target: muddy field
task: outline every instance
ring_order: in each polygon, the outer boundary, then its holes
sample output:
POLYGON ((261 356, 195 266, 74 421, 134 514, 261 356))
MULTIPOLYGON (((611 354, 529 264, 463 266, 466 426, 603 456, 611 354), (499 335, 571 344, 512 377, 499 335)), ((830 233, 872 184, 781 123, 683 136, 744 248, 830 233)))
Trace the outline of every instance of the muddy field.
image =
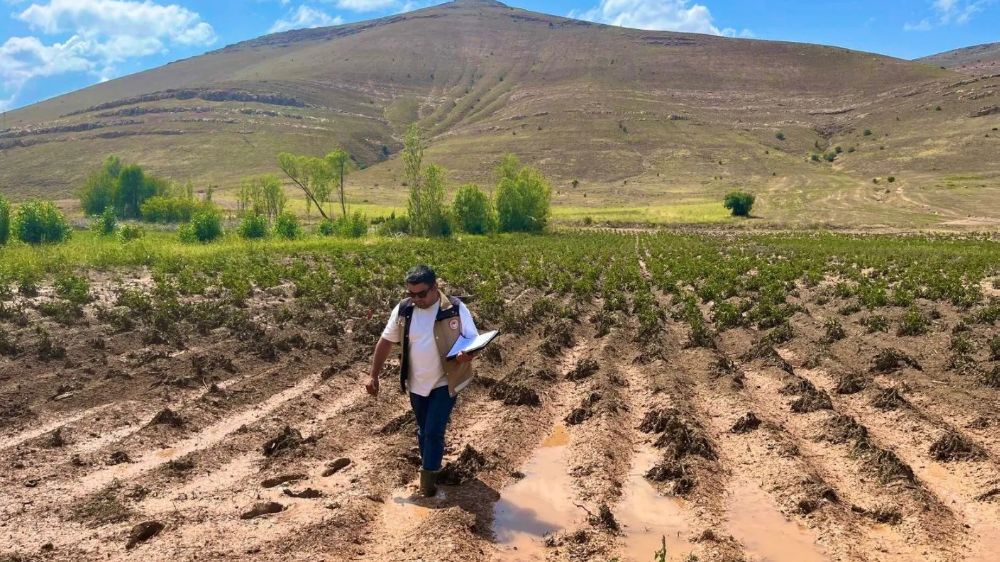
MULTIPOLYGON (((976 279, 975 300, 914 297, 907 305, 861 306, 869 299, 839 273, 790 281, 776 322, 736 303, 766 292, 689 299, 704 288, 664 282, 683 268, 669 256, 671 241, 608 234, 599 255, 561 268, 550 246, 531 254, 523 271, 500 274, 499 299, 458 267, 445 278, 453 292, 468 295, 481 329, 501 328, 500 342, 479 360, 477 382, 461 394, 449 431, 443 494, 430 501, 414 497, 418 460, 407 400, 397 392, 395 363, 385 369, 380 397, 367 396, 362 383, 374 344, 397 294, 398 267, 351 281, 355 296, 344 305, 317 301, 306 276, 253 284, 240 299, 208 282, 198 291, 184 291, 184 269, 165 279, 145 268, 87 272, 87 299, 48 281, 14 289, 4 298, 0 344, 0 560, 651 560, 664 543, 663 560, 870 560, 993 561, 1000 552, 1000 339, 994 278, 976 279), (595 286, 563 288, 552 267, 595 286), (743 313, 736 321, 725 319, 724 298, 743 313)), ((294 255, 282 266, 314 270, 323 258, 294 255)), ((366 268, 364 249, 329 264, 332 272, 347 262, 366 268)), ((412 258, 443 259, 444 252, 419 250, 412 258)), ((766 266, 746 264, 742 277, 759 276, 766 266)))

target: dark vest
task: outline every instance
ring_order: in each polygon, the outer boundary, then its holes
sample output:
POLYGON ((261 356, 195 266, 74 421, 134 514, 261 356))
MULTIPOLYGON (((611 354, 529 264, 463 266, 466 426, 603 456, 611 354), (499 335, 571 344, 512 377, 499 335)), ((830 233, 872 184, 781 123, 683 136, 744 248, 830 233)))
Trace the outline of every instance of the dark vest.
MULTIPOLYGON (((461 370, 463 375, 470 370, 463 368, 459 369, 453 362, 445 360, 445 356, 461 332, 460 308, 461 300, 456 297, 446 297, 451 306, 439 308, 435 320, 435 335, 439 351, 442 356, 442 365, 449 380, 449 385, 454 395, 454 384, 460 384, 460 380, 453 383, 454 375, 453 371, 461 370), (453 319, 458 319, 458 330, 441 330, 442 322, 447 322, 453 319), (449 332, 453 332, 450 337, 446 336, 449 332)), ((401 392, 406 392, 406 381, 409 373, 410 363, 409 336, 413 313, 415 306, 410 298, 405 298, 399 304, 399 316, 403 321, 402 351, 399 376, 401 392)))

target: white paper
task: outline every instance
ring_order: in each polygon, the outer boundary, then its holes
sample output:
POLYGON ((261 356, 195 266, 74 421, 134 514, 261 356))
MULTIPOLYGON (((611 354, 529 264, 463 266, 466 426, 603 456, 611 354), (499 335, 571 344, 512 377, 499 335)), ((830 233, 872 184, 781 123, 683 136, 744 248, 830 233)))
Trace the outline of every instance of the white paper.
POLYGON ((460 335, 453 347, 448 354, 447 358, 453 358, 463 351, 470 350, 476 350, 483 347, 487 344, 497 335, 498 331, 494 330, 489 332, 483 333, 475 338, 468 338, 460 335))

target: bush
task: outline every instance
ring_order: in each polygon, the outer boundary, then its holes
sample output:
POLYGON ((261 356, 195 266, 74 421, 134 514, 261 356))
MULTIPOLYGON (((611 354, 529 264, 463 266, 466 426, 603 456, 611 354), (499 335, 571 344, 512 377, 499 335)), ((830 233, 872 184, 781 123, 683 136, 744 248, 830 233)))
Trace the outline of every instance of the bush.
POLYGON ((123 224, 118 228, 117 237, 120 242, 125 243, 141 238, 144 233, 143 229, 138 225, 132 224, 123 224))
POLYGON ((499 230, 503 231, 540 232, 545 229, 550 213, 551 187, 540 171, 526 166, 522 167, 515 156, 510 154, 504 157, 497 169, 498 180, 495 205, 497 215, 499 230))
POLYGON ((0 245, 4 245, 8 242, 10 233, 10 203, 0 194, 0 245))
POLYGON ((749 192, 734 191, 726 195, 724 201, 724 207, 730 210, 733 216, 740 216, 749 217, 755 200, 755 196, 749 192))
POLYGON ((904 315, 897 330, 897 336, 911 336, 922 335, 928 331, 929 322, 919 310, 915 308, 910 308, 904 315))
POLYGON ((823 155, 823 158, 828 162, 832 162, 836 160, 837 154, 834 152, 828 152, 823 155))
POLYGON ((217 209, 209 207, 195 213, 190 222, 182 226, 179 230, 179 234, 182 241, 190 243, 195 242, 208 243, 222 236, 223 232, 221 215, 217 209))
POLYGON ((114 234, 117 228, 117 221, 113 207, 107 207, 95 221, 93 224, 93 230, 103 236, 108 236, 114 234))
POLYGON ((190 198, 184 197, 152 196, 143 202, 140 207, 141 215, 143 221, 159 223, 182 223, 190 221, 196 212, 204 208, 206 204, 190 198))
POLYGON ((890 183, 894 183, 896 180, 897 179, 893 176, 889 176, 886 180, 890 183))
POLYGON ((462 187, 456 193, 452 208, 459 226, 463 231, 473 234, 484 234, 494 231, 496 227, 496 218, 491 204, 488 197, 478 186, 470 184, 462 187))
POLYGON ((365 236, 368 230, 368 222, 366 217, 359 211, 355 211, 353 214, 337 219, 335 226, 335 231, 342 236, 353 238, 359 238, 365 236))
POLYGON ((418 183, 411 186, 408 204, 408 211, 410 219, 410 227, 413 234, 424 236, 451 236, 452 230, 450 212, 444 202, 444 193, 445 171, 441 166, 431 165, 424 170, 422 178, 418 183))
POLYGON ((378 235, 387 236, 402 234, 408 234, 410 231, 410 224, 409 217, 404 215, 397 217, 394 211, 390 216, 383 219, 377 227, 378 235))
POLYGON ((336 225, 334 221, 328 219, 324 219, 319 223, 318 227, 318 231, 320 235, 325 236, 331 236, 335 234, 336 230, 336 225))
POLYGON ((784 141, 786 138, 785 134, 780 131, 775 134, 775 138, 780 141, 784 141))
POLYGON ((863 133, 864 136, 871 136, 873 133, 871 129, 865 129, 863 133))
POLYGON ((296 216, 290 212, 286 211, 279 214, 275 222, 274 231, 276 235, 286 239, 295 239, 301 237, 302 231, 296 216))
POLYGON ((267 236, 269 227, 267 219, 264 215, 254 212, 249 212, 244 216, 238 229, 239 236, 245 239, 261 239, 267 236))
POLYGON ((65 217, 52 202, 44 201, 31 201, 22 205, 17 211, 14 221, 14 229, 19 240, 28 244, 56 243, 64 241, 70 237, 71 229, 65 217))

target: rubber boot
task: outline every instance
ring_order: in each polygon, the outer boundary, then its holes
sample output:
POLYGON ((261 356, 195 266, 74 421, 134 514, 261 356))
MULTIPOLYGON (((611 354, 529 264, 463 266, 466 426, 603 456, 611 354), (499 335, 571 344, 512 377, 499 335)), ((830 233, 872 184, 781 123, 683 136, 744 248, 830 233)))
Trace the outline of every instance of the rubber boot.
POLYGON ((433 471, 422 469, 420 471, 420 493, 425 497, 432 497, 436 494, 437 490, 436 484, 439 471, 433 471))

